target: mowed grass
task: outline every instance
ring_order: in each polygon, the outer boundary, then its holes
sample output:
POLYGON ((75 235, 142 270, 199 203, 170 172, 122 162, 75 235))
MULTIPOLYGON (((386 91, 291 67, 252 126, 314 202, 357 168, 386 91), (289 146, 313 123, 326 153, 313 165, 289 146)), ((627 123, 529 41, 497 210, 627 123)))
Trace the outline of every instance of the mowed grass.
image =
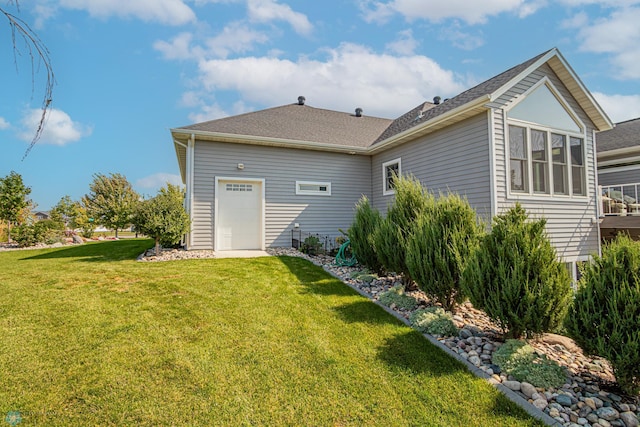
POLYGON ((23 425, 67 426, 72 425, 181 425, 409 426, 542 426, 483 381, 476 378, 418 334, 311 263, 297 258, 220 259, 149 263, 136 262, 134 258, 153 243, 148 240, 123 240, 88 244, 76 247, 0 253, 0 337, 0 415, 3 420, 8 411, 20 411, 23 425))

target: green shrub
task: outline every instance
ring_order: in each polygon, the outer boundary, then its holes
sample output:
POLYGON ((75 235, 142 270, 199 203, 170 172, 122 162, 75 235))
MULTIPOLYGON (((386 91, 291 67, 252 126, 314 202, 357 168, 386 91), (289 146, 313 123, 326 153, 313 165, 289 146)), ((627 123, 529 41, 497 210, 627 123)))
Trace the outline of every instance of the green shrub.
POLYGON ((353 222, 347 233, 350 241, 351 248, 359 263, 373 271, 378 273, 382 273, 382 265, 375 250, 373 243, 373 236, 382 221, 382 218, 379 212, 371 206, 367 196, 363 196, 356 205, 356 210, 353 222))
POLYGON ((454 336, 458 334, 458 329, 453 322, 451 314, 439 307, 431 307, 417 310, 410 315, 409 319, 412 326, 421 332, 433 335, 448 336, 454 336))
POLYGON ((413 297, 405 294, 403 286, 395 286, 387 291, 380 294, 378 299, 380 303, 384 305, 390 307, 393 303, 397 307, 401 309, 410 310, 416 307, 418 301, 413 297))
POLYGON ((406 262, 411 276, 416 282, 422 291, 431 298, 441 303, 445 310, 455 312, 456 304, 462 302, 466 297, 460 286, 461 278, 466 263, 470 255, 477 245, 478 240, 481 234, 481 228, 477 223, 476 214, 467 201, 456 194, 450 194, 445 196, 441 195, 429 213, 422 212, 414 224, 414 231, 407 241, 406 262))
POLYGON ((546 358, 546 356, 537 354, 532 346, 523 341, 517 340, 508 340, 492 354, 492 359, 493 363, 499 366, 503 372, 512 376, 517 380, 523 382, 527 382, 537 387, 542 387, 546 388, 551 387, 559 388, 565 383, 567 375, 564 369, 553 361, 546 358))
POLYGON ((638 394, 640 390, 640 244, 625 236, 620 236, 603 248, 601 257, 594 257, 593 263, 585 263, 582 270, 582 276, 579 287, 565 323, 568 334, 588 353, 598 355, 607 359, 611 362, 617 380, 622 389, 629 394, 638 394))
POLYGON ((306 254, 311 255, 319 255, 322 251, 322 244, 317 236, 309 235, 304 241, 301 246, 300 251, 306 254))
POLYGON ((375 232, 373 239, 375 250, 381 263, 386 270, 402 274, 404 283, 409 285, 412 280, 406 261, 406 254, 407 240, 411 233, 414 221, 423 213, 432 209, 434 202, 434 197, 423 188, 419 180, 414 177, 400 177, 395 180, 395 200, 388 210, 387 215, 375 232))
POLYGON ((463 275, 463 288, 476 308, 481 309, 505 331, 508 337, 523 337, 555 330, 562 324, 572 296, 569 272, 557 259, 555 251, 545 234, 545 219, 529 221, 527 212, 517 203, 516 206, 505 213, 494 218, 492 232, 482 238, 478 247, 468 262, 463 275))
POLYGON ((12 239, 21 247, 29 247, 40 243, 49 244, 57 243, 61 241, 64 233, 59 223, 49 220, 43 220, 31 225, 21 225, 14 228, 12 234, 12 239))

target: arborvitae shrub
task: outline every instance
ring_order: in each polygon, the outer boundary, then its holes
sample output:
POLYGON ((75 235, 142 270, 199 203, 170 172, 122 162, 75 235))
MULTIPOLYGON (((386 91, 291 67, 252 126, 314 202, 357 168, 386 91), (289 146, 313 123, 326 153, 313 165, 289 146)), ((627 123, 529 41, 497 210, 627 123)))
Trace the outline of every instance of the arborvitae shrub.
POLYGON ((476 245, 481 234, 481 229, 477 222, 476 214, 467 201, 456 194, 450 194, 445 196, 441 195, 431 210, 427 213, 422 213, 414 224, 412 235, 408 238, 406 256, 406 263, 412 278, 416 281, 421 290, 431 298, 441 303, 444 309, 454 312, 457 304, 463 301, 466 297, 460 286, 461 278, 466 262, 476 245))
POLYGON ((545 219, 529 220, 526 211, 517 203, 516 206, 505 213, 494 218, 491 232, 482 238, 478 247, 467 263, 463 276, 463 288, 476 308, 481 309, 505 331, 508 337, 523 337, 555 330, 562 324, 572 296, 569 273, 563 264, 557 260, 556 253, 545 233, 545 219))
POLYGON ((378 211, 371 206, 367 196, 363 196, 356 205, 356 210, 354 220, 351 226, 347 232, 350 242, 351 248, 359 263, 373 271, 378 273, 382 272, 382 266, 375 251, 373 243, 373 236, 382 221, 382 217, 378 211))
POLYGON ((404 283, 409 285, 412 280, 406 262, 406 252, 407 240, 412 231, 413 223, 422 213, 432 209, 435 198, 427 192, 416 177, 400 177, 395 180, 395 200, 388 210, 387 215, 375 232, 373 238, 375 250, 381 263, 386 270, 402 274, 404 283))
POLYGON ((617 380, 622 389, 629 394, 638 394, 640 390, 640 243, 632 241, 628 236, 620 236, 603 247, 602 255, 583 267, 579 287, 565 323, 568 334, 588 353, 607 358, 611 363, 617 380))

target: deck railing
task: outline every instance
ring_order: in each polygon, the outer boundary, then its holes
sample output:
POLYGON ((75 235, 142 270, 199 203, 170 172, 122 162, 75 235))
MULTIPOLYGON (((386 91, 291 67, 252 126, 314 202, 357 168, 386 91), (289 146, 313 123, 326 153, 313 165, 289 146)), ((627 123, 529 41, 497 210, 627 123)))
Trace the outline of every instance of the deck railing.
POLYGON ((624 184, 603 186, 599 186, 599 194, 601 211, 601 215, 628 216, 626 215, 640 216, 640 183, 631 183, 629 184, 624 184))

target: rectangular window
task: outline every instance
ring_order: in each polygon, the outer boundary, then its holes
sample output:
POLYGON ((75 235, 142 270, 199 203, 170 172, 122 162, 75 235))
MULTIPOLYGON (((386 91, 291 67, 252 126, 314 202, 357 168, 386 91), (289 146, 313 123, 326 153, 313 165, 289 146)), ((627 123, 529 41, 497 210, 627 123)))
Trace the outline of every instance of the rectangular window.
POLYGON ((516 193, 566 195, 586 196, 586 171, 584 155, 584 139, 556 132, 531 128, 527 126, 509 125, 509 143, 510 191, 516 193))
POLYGON ((322 182, 300 181, 296 181, 296 195, 318 195, 331 196, 331 182, 322 182))
POLYGON ((572 176, 572 190, 574 195, 586 195, 585 169, 584 154, 584 142, 582 138, 571 137, 570 140, 571 164, 572 176))
POLYGON ((383 163, 383 195, 389 195, 395 193, 395 179, 401 175, 401 159, 397 159, 393 160, 383 163))
POLYGON ((532 158, 533 180, 533 189, 534 193, 549 193, 548 183, 548 167, 547 144, 547 136, 546 132, 535 130, 531 130, 531 148, 532 158))
POLYGON ((226 191, 243 192, 248 192, 252 191, 253 185, 251 184, 233 184, 229 183, 227 184, 226 185, 226 191))
POLYGON ((528 173, 527 175, 528 166, 526 136, 526 129, 521 127, 513 126, 509 126, 510 160, 511 191, 518 192, 528 192, 528 173))
POLYGON ((553 133, 551 135, 552 154, 553 168, 553 177, 554 193, 559 194, 568 194, 567 179, 566 137, 567 136, 553 133))

